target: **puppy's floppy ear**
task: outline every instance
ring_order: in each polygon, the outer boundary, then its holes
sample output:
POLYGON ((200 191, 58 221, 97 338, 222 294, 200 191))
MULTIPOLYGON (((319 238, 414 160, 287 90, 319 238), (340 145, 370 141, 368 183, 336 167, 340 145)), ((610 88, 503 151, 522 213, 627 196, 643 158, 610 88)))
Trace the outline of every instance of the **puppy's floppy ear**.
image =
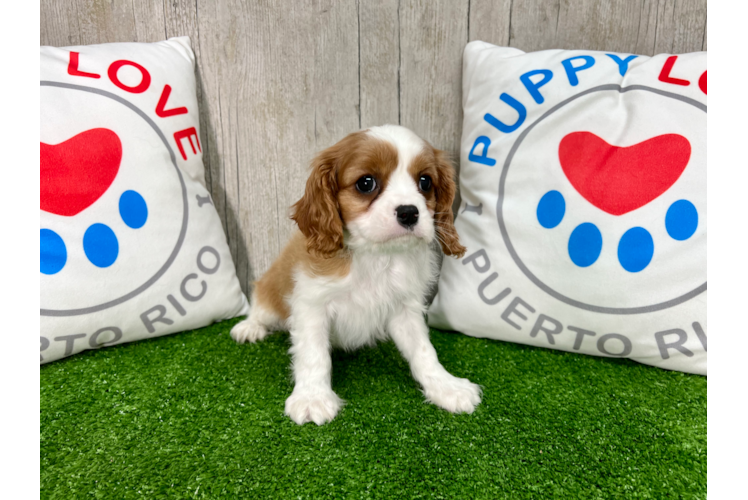
POLYGON ((462 258, 467 249, 460 244, 454 224, 454 220, 452 212, 452 205, 455 195, 456 185, 453 178, 455 171, 451 162, 445 152, 434 148, 434 155, 438 177, 435 182, 436 212, 434 217, 436 222, 436 231, 444 254, 462 258))
POLYGON ((311 253, 324 257, 330 257, 343 247, 343 224, 340 214, 337 196, 338 192, 337 171, 341 153, 340 145, 335 145, 319 153, 311 163, 311 173, 307 181, 304 196, 293 205, 291 218, 295 221, 307 240, 307 250, 311 253))

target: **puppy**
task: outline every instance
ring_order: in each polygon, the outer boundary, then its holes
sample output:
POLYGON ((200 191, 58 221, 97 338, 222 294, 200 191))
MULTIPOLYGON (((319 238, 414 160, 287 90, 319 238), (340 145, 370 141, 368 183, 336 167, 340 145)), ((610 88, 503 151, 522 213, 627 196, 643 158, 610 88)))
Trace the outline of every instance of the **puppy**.
POLYGON ((386 125, 352 133, 314 158, 303 197, 292 208, 292 217, 299 229, 265 275, 255 284, 250 315, 230 331, 236 342, 257 342, 276 329, 290 330, 294 390, 285 403, 285 414, 299 425, 310 421, 320 425, 334 418, 344 403, 331 388, 331 347, 350 350, 391 338, 410 365, 413 377, 422 387, 426 400, 448 411, 472 413, 481 400, 481 389, 466 379, 454 377, 443 368, 430 341, 424 318, 426 293, 438 274, 436 256, 429 243, 437 239, 445 255, 460 257, 465 253, 454 228, 451 207, 455 193, 454 171, 444 154, 403 126, 386 125))

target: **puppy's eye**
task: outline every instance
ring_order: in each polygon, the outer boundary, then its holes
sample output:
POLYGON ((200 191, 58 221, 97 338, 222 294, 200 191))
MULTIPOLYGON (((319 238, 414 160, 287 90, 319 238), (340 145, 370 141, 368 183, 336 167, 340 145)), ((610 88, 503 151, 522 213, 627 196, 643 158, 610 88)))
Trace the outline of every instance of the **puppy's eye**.
POLYGON ((430 177, 426 175, 424 175, 420 177, 419 182, 419 187, 423 192, 427 192, 431 189, 432 185, 432 181, 430 177))
POLYGON ((365 194, 370 194, 375 190, 376 186, 376 180, 371 176, 367 175, 360 178, 356 183, 356 188, 360 193, 365 194))

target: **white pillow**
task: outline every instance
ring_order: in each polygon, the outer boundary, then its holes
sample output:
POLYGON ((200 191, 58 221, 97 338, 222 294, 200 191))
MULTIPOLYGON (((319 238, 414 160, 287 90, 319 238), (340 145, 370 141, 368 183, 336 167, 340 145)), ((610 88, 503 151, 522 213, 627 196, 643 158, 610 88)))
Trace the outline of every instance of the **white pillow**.
POLYGON ((463 97, 464 123, 461 147, 460 183, 462 202, 455 224, 462 244, 469 248, 462 260, 445 259, 436 297, 429 312, 429 325, 473 335, 602 356, 625 357, 658 367, 702 374, 707 373, 706 270, 707 230, 706 177, 706 52, 648 57, 599 52, 551 50, 526 54, 519 50, 474 41, 465 47, 463 65, 463 97))
POLYGON ((249 304, 241 291, 221 223, 205 186, 194 72, 195 59, 187 37, 152 44, 126 43, 61 48, 41 47, 40 86, 40 172, 41 363, 45 363, 85 350, 191 329, 247 313, 249 304))

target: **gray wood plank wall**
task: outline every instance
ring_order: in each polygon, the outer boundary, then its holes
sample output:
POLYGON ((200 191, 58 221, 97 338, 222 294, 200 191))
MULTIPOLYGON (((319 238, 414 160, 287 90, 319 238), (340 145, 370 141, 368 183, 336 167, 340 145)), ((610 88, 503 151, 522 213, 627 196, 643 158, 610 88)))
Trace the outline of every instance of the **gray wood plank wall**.
POLYGON ((308 164, 315 152, 332 144, 353 130, 386 123, 402 123, 457 158, 461 131, 461 53, 467 41, 480 40, 530 51, 554 48, 604 50, 649 55, 707 50, 707 0, 315 0, 311 1, 173 0, 41 0, 41 45, 63 46, 115 42, 150 42, 181 35, 190 35, 197 58, 197 75, 207 183, 224 225, 244 291, 268 268, 295 226, 288 218, 288 207, 302 195, 308 164))

